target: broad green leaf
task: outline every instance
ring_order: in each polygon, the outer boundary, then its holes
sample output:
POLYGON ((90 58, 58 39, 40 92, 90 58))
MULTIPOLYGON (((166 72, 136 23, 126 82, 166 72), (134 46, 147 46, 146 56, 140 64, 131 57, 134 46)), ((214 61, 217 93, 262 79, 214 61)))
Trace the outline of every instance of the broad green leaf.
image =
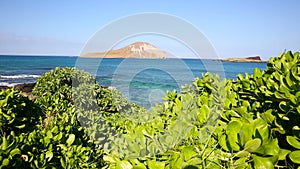
POLYGON ((235 154, 235 156, 240 157, 245 157, 249 155, 249 152, 245 150, 241 150, 243 151, 239 151, 239 152, 235 154))
POLYGON ((250 140, 247 142, 246 143, 244 147, 244 151, 245 150, 249 152, 253 152, 255 151, 260 147, 261 143, 261 139, 257 138, 256 138, 252 140, 250 140))
POLYGON ((297 150, 292 152, 289 154, 289 156, 292 162, 299 164, 300 164, 300 150, 297 150))
POLYGON ((261 154, 272 156, 278 156, 280 149, 278 144, 278 140, 277 139, 273 139, 273 140, 266 144, 265 142, 256 152, 257 152, 261 154))
POLYGON ((258 78, 262 76, 261 70, 258 68, 254 68, 253 75, 254 78, 258 78))
POLYGON ((237 169, 242 169, 247 167, 248 165, 248 164, 247 160, 249 160, 248 157, 244 157, 240 158, 234 161, 234 168, 237 169))
POLYGON ((53 138, 53 134, 52 133, 49 129, 46 134, 48 138, 53 138))
POLYGON ((293 126, 293 128, 292 129, 296 131, 299 131, 300 129, 300 127, 298 126, 293 126))
POLYGON ((298 141, 297 137, 293 136, 287 136, 286 139, 289 144, 294 147, 298 149, 300 149, 300 141, 298 141))
POLYGON ((58 132, 58 126, 54 126, 51 130, 51 132, 56 133, 58 132))
POLYGON ((219 143, 221 146, 225 151, 229 151, 229 149, 227 145, 226 139, 226 135, 221 135, 219 139, 219 143))
POLYGON ((152 160, 147 160, 147 162, 149 169, 164 169, 165 167, 165 162, 158 161, 152 160))
POLYGON ((110 156, 106 155, 104 155, 103 158, 104 161, 111 163, 116 163, 116 159, 110 156))
POLYGON ((117 162, 117 164, 116 169, 132 169, 132 165, 127 161, 124 160, 122 161, 117 162))
POLYGON ((257 169, 269 169, 274 168, 274 166, 272 162, 271 158, 267 157, 262 157, 254 155, 253 154, 253 158, 254 168, 257 169))
POLYGON ((226 129, 227 139, 227 140, 229 143, 231 149, 235 151, 239 151, 240 148, 238 144, 238 133, 240 132, 241 128, 241 123, 237 121, 231 121, 228 125, 226 129))
POLYGON ((67 140, 66 141, 66 142, 69 146, 72 145, 75 140, 75 135, 74 134, 70 134, 67 140))
POLYGON ((2 166, 0 167, 4 166, 8 166, 9 164, 9 159, 5 158, 2 162, 2 166))
POLYGON ((142 163, 136 163, 138 164, 134 164, 132 168, 133 169, 147 169, 145 165, 142 163))
POLYGON ((284 149, 280 149, 279 153, 279 157, 278 160, 286 160, 286 155, 290 153, 292 151, 284 149))
POLYGON ((197 155, 197 153, 194 149, 193 147, 189 146, 188 147, 184 147, 182 151, 183 153, 184 161, 188 161, 189 160, 196 155, 197 155))
POLYGON ((170 168, 178 169, 181 169, 182 167, 183 161, 180 154, 178 153, 174 153, 170 159, 169 161, 171 162, 169 164, 170 168))
POLYGON ((271 124, 275 119, 275 117, 272 113, 272 111, 274 110, 270 109, 265 112, 261 114, 262 119, 268 123, 269 124, 271 124))

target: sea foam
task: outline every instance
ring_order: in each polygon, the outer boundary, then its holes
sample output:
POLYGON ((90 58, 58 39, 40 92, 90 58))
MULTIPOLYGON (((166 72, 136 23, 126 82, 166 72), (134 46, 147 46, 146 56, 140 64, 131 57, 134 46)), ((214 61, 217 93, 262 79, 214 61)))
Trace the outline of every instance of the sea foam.
POLYGON ((18 75, 0 75, 0 79, 16 79, 31 78, 37 78, 41 76, 39 75, 31 75, 25 74, 22 74, 18 75))

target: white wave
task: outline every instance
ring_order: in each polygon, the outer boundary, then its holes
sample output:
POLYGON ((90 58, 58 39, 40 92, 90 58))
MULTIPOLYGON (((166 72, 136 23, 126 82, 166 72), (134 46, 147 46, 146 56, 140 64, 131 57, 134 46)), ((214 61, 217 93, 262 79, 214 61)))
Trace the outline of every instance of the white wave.
POLYGON ((18 84, 21 84, 19 83, 10 83, 4 82, 0 82, 0 86, 6 86, 10 87, 14 86, 18 84))
POLYGON ((23 74, 19 74, 21 75, 16 75, 6 76, 0 75, 0 78, 5 79, 15 79, 30 78, 37 78, 41 76, 39 75, 33 75, 23 74))
POLYGON ((112 86, 108 86, 108 89, 113 90, 117 90, 117 88, 112 86))

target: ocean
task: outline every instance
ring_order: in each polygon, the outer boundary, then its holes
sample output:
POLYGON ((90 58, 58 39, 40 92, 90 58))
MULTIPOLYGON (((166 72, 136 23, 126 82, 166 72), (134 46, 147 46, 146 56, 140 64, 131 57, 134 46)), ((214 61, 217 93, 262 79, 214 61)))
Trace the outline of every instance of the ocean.
POLYGON ((171 91, 175 89, 180 92, 180 86, 187 84, 191 84, 193 79, 196 77, 201 77, 202 73, 211 72, 215 74, 219 74, 221 78, 234 79, 240 73, 244 74, 247 73, 252 74, 254 68, 266 69, 266 63, 250 63, 222 62, 213 60, 197 59, 166 59, 162 60, 152 59, 97 59, 62 56, 22 56, 0 55, 0 86, 12 86, 17 84, 34 82, 44 73, 56 67, 77 67, 85 70, 96 76, 97 81, 100 85, 112 87, 120 90, 123 95, 133 102, 140 104, 148 108, 162 101, 162 98, 167 90, 171 91))

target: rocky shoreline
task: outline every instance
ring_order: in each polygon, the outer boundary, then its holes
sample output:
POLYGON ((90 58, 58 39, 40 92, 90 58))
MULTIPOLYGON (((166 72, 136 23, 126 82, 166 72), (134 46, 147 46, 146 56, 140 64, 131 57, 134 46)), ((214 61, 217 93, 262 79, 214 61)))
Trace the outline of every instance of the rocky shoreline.
POLYGON ((33 89, 36 83, 29 83, 25 84, 18 84, 14 86, 11 87, 7 86, 0 86, 0 91, 8 89, 13 87, 17 90, 22 91, 23 94, 25 94, 30 97, 33 97, 32 92, 33 89))

